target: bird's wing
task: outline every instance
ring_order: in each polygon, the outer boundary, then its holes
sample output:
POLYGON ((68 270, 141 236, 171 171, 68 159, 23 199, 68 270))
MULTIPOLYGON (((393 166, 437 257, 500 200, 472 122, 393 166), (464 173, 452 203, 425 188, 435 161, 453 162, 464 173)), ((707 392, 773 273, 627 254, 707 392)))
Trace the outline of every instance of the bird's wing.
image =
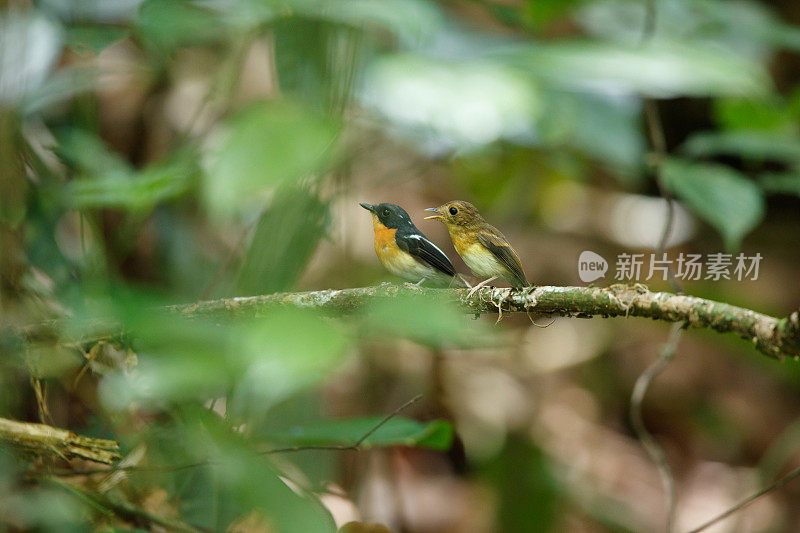
POLYGON ((410 254, 416 259, 450 276, 455 276, 456 272, 454 267, 448 257, 436 246, 423 235, 414 233, 402 234, 398 232, 396 235, 396 240, 399 247, 410 254))
POLYGON ((529 286, 529 284, 522 268, 521 262, 517 254, 504 238, 498 231, 494 232, 481 231, 478 235, 479 242, 491 252, 509 271, 513 279, 511 284, 517 288, 529 286))

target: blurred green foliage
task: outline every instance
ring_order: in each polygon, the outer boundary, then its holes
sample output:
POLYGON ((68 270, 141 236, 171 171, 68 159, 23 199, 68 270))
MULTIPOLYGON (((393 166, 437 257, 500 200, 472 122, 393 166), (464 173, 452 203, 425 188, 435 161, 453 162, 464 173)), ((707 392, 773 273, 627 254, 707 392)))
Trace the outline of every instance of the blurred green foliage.
MULTIPOLYGON (((274 433, 268 436, 271 441, 282 443, 288 446, 348 446, 358 441, 382 421, 380 417, 324 421, 308 426, 297 426, 284 433, 274 433)), ((402 445, 426 448, 446 451, 452 444, 453 433, 451 424, 443 421, 437 421, 425 424, 402 417, 393 417, 363 441, 362 447, 402 445)))

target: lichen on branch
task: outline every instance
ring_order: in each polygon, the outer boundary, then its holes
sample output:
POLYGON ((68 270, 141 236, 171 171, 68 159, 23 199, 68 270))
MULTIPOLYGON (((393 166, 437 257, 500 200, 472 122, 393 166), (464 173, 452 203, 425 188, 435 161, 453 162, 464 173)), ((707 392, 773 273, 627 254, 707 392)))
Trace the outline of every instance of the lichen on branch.
POLYGON ((519 290, 487 287, 480 289, 470 296, 467 289, 432 289, 403 285, 384 284, 379 286, 345 289, 338 289, 232 298, 169 307, 186 316, 218 315, 253 316, 275 307, 310 308, 337 314, 351 313, 378 299, 397 297, 431 297, 456 302, 468 312, 481 313, 499 313, 526 312, 532 315, 540 315, 588 318, 595 317, 641 317, 670 322, 685 322, 687 327, 710 329, 721 333, 730 332, 752 342, 758 350, 769 356, 779 358, 785 356, 800 357, 800 315, 796 312, 782 320, 748 309, 707 299, 664 292, 653 292, 643 285, 613 285, 608 288, 543 286, 519 290))
POLYGON ((105 464, 112 464, 121 457, 118 451, 119 445, 116 441, 82 436, 67 430, 56 428, 45 424, 29 423, 0 418, 0 442, 11 444, 41 454, 50 454, 67 459, 77 457, 105 464))

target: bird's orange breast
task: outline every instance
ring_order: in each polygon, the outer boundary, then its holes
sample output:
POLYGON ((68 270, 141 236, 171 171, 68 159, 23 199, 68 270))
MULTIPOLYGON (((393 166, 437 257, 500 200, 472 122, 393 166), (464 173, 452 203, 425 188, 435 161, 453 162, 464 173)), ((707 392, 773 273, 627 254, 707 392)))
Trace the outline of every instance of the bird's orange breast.
POLYGON ((395 238, 396 229, 391 229, 385 226, 373 214, 374 243, 374 247, 377 255, 382 262, 390 261, 395 254, 401 251, 397 245, 395 238))

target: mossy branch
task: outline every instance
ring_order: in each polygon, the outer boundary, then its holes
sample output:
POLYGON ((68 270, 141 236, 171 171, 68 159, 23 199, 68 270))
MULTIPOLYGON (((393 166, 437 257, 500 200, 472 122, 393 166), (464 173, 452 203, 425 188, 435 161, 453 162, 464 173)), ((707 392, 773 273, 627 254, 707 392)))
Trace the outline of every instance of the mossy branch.
POLYGON ((779 358, 785 356, 800 357, 800 315, 797 311, 788 317, 780 319, 745 308, 701 298, 662 292, 652 292, 643 285, 613 285, 607 288, 542 286, 531 289, 482 288, 469 297, 467 289, 429 289, 403 285, 384 284, 379 286, 291 293, 280 293, 258 296, 230 298, 169 307, 187 316, 216 315, 253 316, 274 307, 311 308, 338 314, 351 313, 378 299, 402 296, 409 297, 432 297, 457 302, 468 312, 481 313, 497 313, 526 312, 532 315, 542 315, 587 318, 596 317, 641 317, 670 322, 686 322, 689 327, 710 329, 721 333, 730 332, 752 342, 758 350, 769 356, 779 358))
POLYGON ((120 458, 119 445, 116 441, 105 439, 94 438, 78 435, 70 431, 53 427, 46 424, 28 423, 0 418, 0 442, 8 443, 38 453, 54 455, 66 459, 77 457, 105 464, 112 464, 120 458))

